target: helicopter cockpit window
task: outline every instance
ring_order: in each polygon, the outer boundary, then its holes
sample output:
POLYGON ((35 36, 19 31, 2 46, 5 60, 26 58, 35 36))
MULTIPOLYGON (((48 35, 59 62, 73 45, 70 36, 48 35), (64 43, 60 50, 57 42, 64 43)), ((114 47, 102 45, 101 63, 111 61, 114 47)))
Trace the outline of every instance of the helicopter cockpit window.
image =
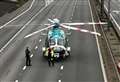
POLYGON ((54 39, 50 39, 50 45, 55 45, 55 40, 54 39))
POLYGON ((57 44, 60 45, 64 45, 64 39, 59 39, 57 44))

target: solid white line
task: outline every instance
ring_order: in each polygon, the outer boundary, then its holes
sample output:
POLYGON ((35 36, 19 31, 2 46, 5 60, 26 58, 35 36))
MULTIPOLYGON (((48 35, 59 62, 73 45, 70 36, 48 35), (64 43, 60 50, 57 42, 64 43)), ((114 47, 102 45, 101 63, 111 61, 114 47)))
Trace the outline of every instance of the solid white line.
POLYGON ((1 27, 0 25, 0 29, 1 29, 7 25, 15 20, 24 14, 31 9, 35 1, 36 0, 33 0, 29 8, 25 11, 11 20, 3 25, 1 27))
POLYGON ((31 20, 26 23, 14 36, 7 42, 7 44, 2 47, 0 51, 1 52, 6 48, 17 35, 21 33, 19 32, 22 32, 25 27, 30 23, 31 23, 34 18, 35 20, 35 17, 39 15, 47 6, 43 7, 32 19, 31 17, 31 20))
POLYGON ((61 82, 61 80, 58 80, 58 82, 61 82))
POLYGON ((30 57, 31 57, 32 59, 33 55, 32 53, 30 57))
POLYGON ((62 65, 60 69, 63 70, 64 66, 62 65))
POLYGON ((18 80, 15 80, 15 82, 18 82, 18 80))
MULTIPOLYGON (((109 82, 107 80, 105 68, 104 67, 102 55, 99 43, 97 35, 95 35, 98 48, 98 50, 100 61, 103 74, 104 82, 109 82)), ((89 0, 88 0, 90 9, 92 20, 92 22, 95 22, 93 16, 91 5, 89 0)), ((94 24, 93 26, 95 33, 96 31, 95 25, 94 24)))
POLYGON ((24 66, 23 69, 24 71, 26 68, 26 66, 24 66))

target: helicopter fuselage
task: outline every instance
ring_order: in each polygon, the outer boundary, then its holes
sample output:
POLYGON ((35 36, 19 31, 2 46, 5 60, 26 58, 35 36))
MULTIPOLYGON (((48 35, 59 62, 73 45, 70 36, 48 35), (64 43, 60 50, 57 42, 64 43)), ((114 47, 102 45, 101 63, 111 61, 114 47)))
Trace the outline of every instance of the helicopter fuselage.
MULTIPOLYGON (((68 45, 68 41, 65 35, 64 31, 58 28, 54 28, 54 29, 49 30, 48 35, 46 39, 45 44, 46 49, 49 48, 54 48, 54 55, 56 58, 68 56, 69 54, 68 45)), ((46 55, 47 57, 47 54, 46 55)))

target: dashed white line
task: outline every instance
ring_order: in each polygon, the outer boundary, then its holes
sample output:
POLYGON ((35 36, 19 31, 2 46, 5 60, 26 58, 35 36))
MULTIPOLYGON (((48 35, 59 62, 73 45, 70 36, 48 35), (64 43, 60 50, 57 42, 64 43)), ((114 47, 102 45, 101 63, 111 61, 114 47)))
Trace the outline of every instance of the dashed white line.
POLYGON ((41 42, 41 39, 38 41, 41 42))
POLYGON ((33 55, 32 53, 30 57, 31 57, 32 59, 33 55))
POLYGON ((60 69, 63 70, 64 66, 62 65, 60 69))
POLYGON ((61 82, 61 80, 58 80, 58 82, 61 82))
POLYGON ((38 46, 36 46, 35 49, 38 49, 38 46))
POLYGON ((26 66, 24 66, 23 69, 24 71, 26 68, 26 66))
POLYGON ((15 82, 18 82, 18 80, 15 80, 15 82))

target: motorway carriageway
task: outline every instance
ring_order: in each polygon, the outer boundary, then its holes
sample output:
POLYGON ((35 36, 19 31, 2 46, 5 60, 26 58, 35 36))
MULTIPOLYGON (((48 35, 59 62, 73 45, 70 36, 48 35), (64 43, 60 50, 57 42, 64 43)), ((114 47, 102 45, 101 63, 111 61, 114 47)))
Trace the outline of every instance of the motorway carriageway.
MULTIPOLYGON (((23 27, 25 27, 9 44, 1 53, 0 60, 0 81, 3 82, 104 82, 106 78, 103 75, 104 71, 103 70, 101 61, 102 61, 99 56, 101 55, 99 51, 98 45, 100 45, 96 42, 96 38, 95 35, 93 35, 86 33, 82 33, 78 31, 71 31, 71 35, 69 37, 68 35, 69 41, 69 45, 71 48, 71 55, 67 60, 60 62, 55 63, 55 67, 49 67, 47 62, 42 56, 42 48, 44 45, 46 36, 41 33, 38 34, 26 39, 23 37, 30 33, 31 33, 40 29, 44 28, 44 26, 30 26, 30 24, 41 24, 48 23, 48 18, 52 18, 54 16, 58 18, 63 22, 92 22, 94 21, 92 17, 93 16, 91 12, 91 6, 89 2, 89 0, 56 0, 52 3, 46 7, 41 8, 44 10, 40 11, 40 9, 42 6, 42 4, 40 0, 36 0, 32 8, 29 12, 12 22, 9 24, 17 25, 22 24, 24 25, 22 26, 17 26, 13 27, 13 26, 9 27, 7 26, 4 28, 0 30, 0 38, 2 38, 0 45, 1 49, 15 34, 15 33, 23 27), (29 46, 32 52, 31 58, 32 60, 32 66, 30 67, 26 67, 25 64, 25 53, 24 53, 26 46, 29 46), (31 21, 31 17, 33 17, 32 19, 31 21)), ((81 28, 83 28, 94 31, 93 30, 93 26, 81 26, 81 28)))

